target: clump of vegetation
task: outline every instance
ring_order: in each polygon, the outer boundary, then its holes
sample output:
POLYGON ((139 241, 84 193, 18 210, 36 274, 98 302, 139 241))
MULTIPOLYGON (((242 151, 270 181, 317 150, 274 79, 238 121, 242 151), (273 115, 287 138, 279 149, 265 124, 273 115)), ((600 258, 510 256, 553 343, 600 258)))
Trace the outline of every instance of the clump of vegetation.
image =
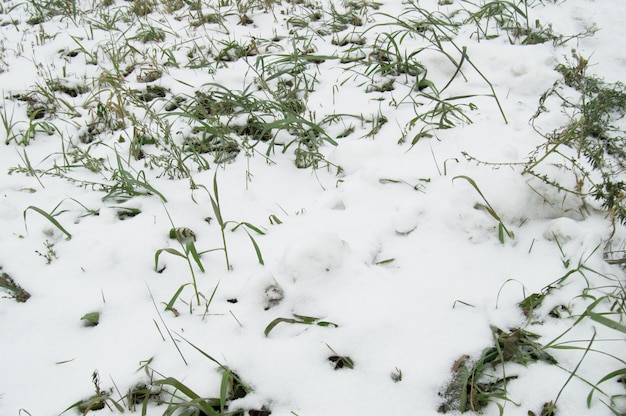
POLYGON ((455 411, 465 412, 467 411, 478 412, 493 401, 502 409, 500 401, 512 401, 507 396, 506 386, 509 381, 518 378, 514 375, 506 375, 503 364, 510 362, 526 365, 534 362, 541 361, 551 364, 557 364, 556 359, 544 351, 542 345, 537 342, 539 336, 520 328, 507 331, 492 327, 494 346, 484 349, 480 357, 472 362, 469 355, 464 355, 455 362, 452 368, 452 379, 442 394, 444 401, 439 408, 439 412, 444 413, 455 411))
MULTIPOLYGON (((538 413, 527 411, 530 416, 553 416, 557 414, 557 404, 562 393, 571 380, 575 378, 583 380, 590 388, 587 400, 589 406, 594 395, 602 396, 601 402, 614 414, 621 414, 620 406, 626 394, 610 395, 602 390, 601 384, 611 381, 622 383, 626 372, 622 358, 606 352, 600 347, 593 347, 596 342, 596 328, 589 339, 564 340, 567 334, 575 327, 588 320, 612 331, 626 334, 626 326, 621 322, 626 314, 626 291, 619 279, 601 274, 586 265, 590 255, 574 263, 564 256, 563 263, 567 271, 563 276, 550 283, 539 291, 525 296, 517 305, 528 319, 528 324, 540 325, 549 319, 569 320, 567 329, 547 343, 539 343, 540 336, 521 328, 505 331, 492 326, 494 346, 485 348, 479 358, 473 361, 469 355, 463 355, 453 364, 451 381, 440 394, 444 400, 438 410, 443 413, 454 411, 467 412, 478 412, 491 403, 495 403, 503 414, 503 403, 508 402, 520 406, 508 396, 507 385, 509 381, 517 379, 517 375, 507 375, 507 368, 513 363, 524 365, 539 362, 543 362, 563 370, 569 375, 554 399, 545 403, 538 413), (548 298, 576 278, 583 279, 587 286, 579 297, 586 301, 579 313, 572 311, 570 307, 559 303, 549 308, 544 307, 548 298), (590 352, 614 359, 617 368, 596 381, 584 379, 577 371, 590 352), (569 351, 578 351, 583 354, 574 368, 567 368, 560 364, 549 351, 569 351), (595 288, 588 285, 592 274, 607 280, 607 285, 595 288), (581 341, 588 344, 581 346, 581 341)), ((561 245, 556 238, 556 243, 564 255, 561 245)))
POLYGON ((100 384, 100 379, 98 370, 95 370, 92 374, 92 381, 95 391, 94 395, 86 399, 78 401, 67 408, 62 414, 68 412, 69 410, 76 409, 84 415, 88 414, 92 411, 102 410, 106 407, 112 410, 116 410, 122 414, 124 411, 123 407, 115 400, 111 396, 111 392, 102 390, 100 384))
POLYGON ((583 204, 590 198, 596 199, 612 218, 626 224, 626 181, 621 174, 626 166, 626 131, 620 123, 626 114, 626 86, 620 82, 608 83, 587 73, 589 61, 573 50, 571 62, 558 65, 556 69, 562 76, 551 88, 542 95, 539 107, 532 119, 533 125, 546 139, 546 143, 538 147, 530 157, 522 173, 534 176, 549 185, 561 191, 582 198, 583 204), (565 125, 547 133, 541 132, 537 124, 542 114, 548 111, 547 104, 550 100, 559 102, 568 119, 565 125), (568 185, 542 169, 547 165, 556 167, 562 171, 569 172, 574 178, 573 185, 568 185))
POLYGON ((18 302, 25 302, 32 296, 18 284, 14 280, 11 276, 4 272, 0 273, 0 288, 1 288, 8 292, 9 296, 14 299, 18 302))
POLYGON ((184 415, 189 416, 242 416, 247 415, 268 416, 272 413, 267 407, 244 409, 232 405, 233 401, 246 397, 253 390, 245 384, 237 374, 194 345, 190 344, 205 357, 217 365, 222 375, 219 387, 219 397, 208 397, 200 395, 183 382, 173 377, 164 377, 150 367, 153 358, 143 362, 141 367, 149 381, 138 382, 117 400, 112 397, 112 391, 106 391, 101 388, 99 374, 97 370, 93 372, 92 379, 95 389, 95 394, 88 398, 77 402, 68 407, 63 413, 75 408, 85 415, 106 408, 115 413, 125 413, 125 407, 133 413, 140 406, 142 416, 148 415, 148 409, 150 405, 162 406, 162 416, 184 415))

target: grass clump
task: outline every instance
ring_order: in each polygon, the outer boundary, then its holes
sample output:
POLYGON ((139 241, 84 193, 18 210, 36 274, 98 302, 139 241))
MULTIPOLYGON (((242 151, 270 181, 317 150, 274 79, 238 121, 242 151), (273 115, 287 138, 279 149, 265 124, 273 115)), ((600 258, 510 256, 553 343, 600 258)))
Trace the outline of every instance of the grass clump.
POLYGON ((0 288, 8 292, 10 298, 14 299, 18 302, 24 303, 32 296, 15 281, 11 276, 4 272, 0 273, 0 274, 0 288))

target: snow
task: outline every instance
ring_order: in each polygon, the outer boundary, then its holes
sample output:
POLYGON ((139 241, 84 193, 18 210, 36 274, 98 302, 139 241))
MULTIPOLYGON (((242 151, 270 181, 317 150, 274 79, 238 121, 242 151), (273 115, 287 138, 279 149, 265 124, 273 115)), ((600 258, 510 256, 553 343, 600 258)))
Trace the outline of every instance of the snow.
MULTIPOLYGON (((402 85, 388 95, 364 93, 363 80, 330 60, 318 66, 315 89, 306 104, 319 123, 325 115, 348 113, 362 116, 327 125, 331 138, 353 125, 355 133, 319 149, 333 167, 296 169, 292 147, 265 155, 266 143, 226 164, 202 171, 190 163, 192 180, 173 178, 130 157, 132 128, 102 136, 101 143, 79 143, 78 136, 95 111, 85 108, 87 97, 67 98, 82 117, 59 116, 58 130, 51 135, 40 133, 25 146, 11 140, 0 153, 0 268, 32 295, 26 303, 0 297, 0 415, 56 416, 73 404, 93 396, 92 372, 99 371, 101 388, 117 400, 138 383, 151 381, 140 367, 148 360, 155 376, 174 377, 204 397, 219 397, 221 376, 218 366, 198 351, 195 346, 235 372, 253 391, 231 403, 231 409, 269 409, 274 416, 395 415, 437 415, 455 361, 467 353, 475 361, 494 341, 491 326, 506 330, 521 327, 539 335, 542 346, 552 341, 580 349, 549 349, 561 367, 543 363, 507 364, 506 374, 519 376, 508 383, 504 415, 539 414, 544 403, 558 399, 557 414, 598 416, 613 414, 601 401, 625 391, 614 379, 604 382, 588 407, 586 401, 591 385, 624 365, 624 334, 585 319, 559 340, 591 302, 583 293, 598 297, 625 281, 622 267, 606 262, 602 251, 625 240, 626 228, 614 225, 594 200, 583 211, 579 200, 520 173, 519 165, 544 140, 529 123, 541 96, 560 77, 553 67, 570 59, 573 47, 592 62, 591 71, 611 83, 621 80, 626 56, 617 39, 624 39, 624 10, 620 1, 567 0, 558 2, 529 2, 530 20, 552 25, 554 32, 572 35, 597 25, 599 32, 564 44, 511 45, 505 34, 487 41, 466 29, 455 39, 495 88, 509 123, 505 123, 489 87, 478 73, 464 66, 465 81, 452 83, 445 97, 470 94, 478 109, 466 111, 471 120, 410 145, 418 126, 399 144, 405 124, 415 109, 408 102, 395 106, 411 89, 402 85), (96 187, 76 185, 54 170, 71 142, 115 168, 115 151, 168 200, 151 193, 116 202, 96 187), (168 232, 176 226, 193 230, 204 273, 193 259, 188 261, 163 249, 185 250, 168 232), (565 276, 563 286, 550 292, 536 312, 541 319, 531 321, 517 304, 531 293, 537 293, 565 276), (230 270, 226 264, 218 216, 211 205, 216 180, 223 219, 230 270), (314 317, 315 324, 281 322, 266 335, 264 331, 275 318, 314 317), (488 203, 515 237, 499 239, 498 222, 485 207, 488 203), (355 368, 334 369, 330 355, 350 356, 355 368), (71 239, 30 206, 50 213, 72 235, 71 239), (380 113, 390 119, 375 135, 368 120, 380 113), (100 313, 99 325, 88 328, 80 318, 91 311, 100 313), (549 316, 550 310, 565 305, 574 316, 560 319, 549 316), (8 169, 26 165, 27 157, 38 177, 8 169), (594 350, 584 357, 575 377, 569 380, 595 333, 594 350), (263 235, 243 226, 230 232, 240 221, 259 227, 263 235), (190 266, 202 298, 197 306, 190 266), (173 311, 165 308, 184 284, 173 311), (264 265, 259 263, 251 237, 259 245, 264 265), (121 217, 129 208, 141 211, 134 217, 121 217), (403 379, 394 382, 392 375, 400 370, 403 379), (54 250, 48 263, 46 243, 54 250), (464 177, 474 180, 484 197, 464 177), (503 163, 495 166, 475 161, 503 163)), ((26 25, 27 7, 6 1, 2 18, 21 22, 3 27, 0 35, 6 68, 0 75, 1 113, 14 118, 16 131, 27 129, 26 103, 13 98, 32 88, 41 76, 64 77, 74 85, 100 75, 84 53, 70 60, 58 52, 83 47, 94 51, 110 42, 117 43, 119 32, 87 31, 69 19, 53 18, 39 26, 26 25), (47 41, 37 37, 39 29, 51 36, 47 41)), ((242 60, 217 69, 170 68, 156 84, 188 97, 213 82, 241 91, 255 76, 242 60)), ((223 39, 267 41, 274 32, 286 37, 294 29, 285 21, 297 6, 284 2, 271 13, 253 12, 254 26, 240 26, 233 15, 225 20, 223 39)), ((180 60, 194 44, 202 45, 203 30, 185 27, 186 17, 161 19, 155 13, 149 22, 166 28, 168 45, 180 60)), ((423 59, 435 84, 444 85, 455 72, 443 55, 427 51, 423 59)), ((310 30, 316 54, 338 56, 343 49, 310 30)), ((106 183, 110 176, 80 167, 66 173, 70 178, 106 183)), ((547 132, 567 120, 555 102, 540 127, 547 132)), ((145 61, 126 77, 129 90, 145 88, 136 75, 152 63, 145 61)), ((381 11, 398 17, 406 4, 396 1, 381 3, 381 11)), ((288 54, 299 44, 262 44, 267 52, 288 54)), ((192 129, 180 121, 172 133, 177 145, 192 129)), ((162 415, 167 405, 150 404, 148 415, 162 415)), ((114 90, 103 89, 98 99, 115 101, 114 90)), ((365 34, 369 42, 386 29, 383 25, 365 34)), ((481 411, 485 415, 500 414, 494 402, 481 411)), ((555 170, 561 183, 572 183, 573 177, 555 170)), ((446 11, 431 0, 422 7, 446 11)), ((154 111, 163 111, 164 101, 154 104, 154 111)), ((371 13, 368 24, 384 17, 371 13)), ((116 414, 111 408, 93 414, 116 414)))

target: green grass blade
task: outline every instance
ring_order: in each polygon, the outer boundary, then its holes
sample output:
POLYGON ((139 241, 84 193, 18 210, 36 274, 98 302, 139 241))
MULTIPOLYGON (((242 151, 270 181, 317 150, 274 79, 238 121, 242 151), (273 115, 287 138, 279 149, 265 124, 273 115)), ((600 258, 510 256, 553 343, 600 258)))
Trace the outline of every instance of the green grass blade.
POLYGON ((279 225, 283 223, 282 222, 276 215, 273 214, 269 216, 269 220, 271 224, 275 224, 279 225))
POLYGON ((184 288, 190 284, 192 283, 186 283, 182 285, 181 285, 175 293, 167 304, 165 308, 166 311, 173 310, 173 306, 176 301, 182 292, 184 288))
POLYGON ((160 249, 156 250, 155 255, 155 270, 158 270, 158 260, 162 252, 166 252, 183 258, 187 259, 187 256, 186 256, 177 250, 176 249, 168 248, 162 248, 164 249, 160 249))
POLYGON ((615 321, 610 319, 603 315, 593 312, 588 312, 589 317, 593 320, 597 322, 610 328, 626 334, 626 326, 623 325, 615 321))
POLYGON ((587 346, 584 350, 584 353, 575 367, 570 373, 570 375, 561 388, 553 402, 555 407, 561 395, 565 388, 574 377, 577 376, 577 372, 580 366, 584 360, 588 352, 590 351, 593 344, 597 335, 594 328, 594 333, 587 346))
POLYGON ((257 258, 259 264, 264 265, 264 261, 260 248, 256 242, 256 241, 249 232, 246 231, 247 235, 248 235, 253 246, 256 254, 257 258))
POLYGON ((219 399, 220 411, 223 414, 225 409, 228 395, 228 388, 231 381, 231 371, 227 370, 223 372, 220 388, 220 395, 219 399))
POLYGON ((26 228, 26 214, 29 209, 36 212, 43 216, 55 226, 62 232, 66 235, 68 240, 72 238, 72 235, 54 218, 50 214, 35 206, 29 206, 23 211, 23 216, 26 228))
POLYGON ((194 243, 192 242, 194 241, 188 241, 186 244, 186 251, 191 254, 192 257, 198 266, 200 270, 204 273, 205 271, 194 243))
POLYGON ((265 232, 259 228, 250 223, 246 222, 241 222, 231 229, 231 231, 235 231, 238 227, 244 226, 260 235, 265 235, 265 232))
POLYGON ((218 365, 222 370, 226 371, 229 369, 221 363, 210 355, 185 338, 183 337, 179 334, 176 334, 182 339, 208 359, 218 365))
POLYGON ((626 376, 626 368, 622 368, 622 369, 617 370, 610 373, 603 377, 598 383, 599 384, 604 382, 610 379, 615 378, 619 376, 626 376))
POLYGON ((181 392, 191 399, 196 399, 201 397, 188 387, 176 379, 172 377, 168 377, 161 380, 156 380, 152 383, 155 385, 167 385, 172 387, 181 392))
POLYGON ((178 404, 173 404, 174 408, 173 410, 176 410, 182 407, 193 407, 210 416, 223 414, 216 412, 208 401, 200 396, 188 387, 178 380, 172 377, 168 377, 164 379, 154 381, 153 384, 158 386, 163 385, 172 387, 179 391, 191 399, 191 401, 178 404))
POLYGON ((301 323, 301 322, 294 319, 286 318, 279 317, 270 322, 267 326, 264 331, 264 335, 267 337, 272 330, 280 323, 301 323))
POLYGON ((468 176, 460 175, 455 177, 451 180, 453 181, 457 179, 464 179, 475 189, 486 204, 485 208, 492 217, 499 222, 499 231, 502 235, 500 237, 500 241, 503 242, 504 240, 503 230, 511 239, 515 235, 507 229, 499 215, 495 211, 486 198, 474 180, 468 176))
POLYGON ((210 195, 210 199, 212 207, 213 210, 217 220, 218 224, 222 227, 224 226, 224 222, 222 217, 221 212, 218 201, 217 199, 214 199, 212 195, 210 195))

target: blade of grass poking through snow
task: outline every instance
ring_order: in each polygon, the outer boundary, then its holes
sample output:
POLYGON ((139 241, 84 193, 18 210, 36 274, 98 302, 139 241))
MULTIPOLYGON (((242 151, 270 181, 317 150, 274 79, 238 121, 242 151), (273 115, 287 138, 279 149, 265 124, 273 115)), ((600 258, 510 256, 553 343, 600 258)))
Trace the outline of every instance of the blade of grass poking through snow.
MULTIPOLYGON (((582 321, 587 317, 588 317, 590 312, 601 302, 606 298, 602 297, 597 299, 588 306, 585 312, 580 315, 575 322, 574 322, 564 331, 551 341, 544 345, 544 349, 551 348, 561 348, 557 342, 578 325, 582 321)), ((557 282, 559 283, 566 277, 572 273, 568 272, 565 277, 558 280, 557 282)))
POLYGON ((264 262, 260 248, 252 235, 248 230, 249 229, 255 232, 260 235, 265 235, 265 233, 257 227, 247 222, 241 222, 231 229, 233 233, 237 228, 242 227, 250 239, 256 253, 259 264, 264 265, 264 262))
POLYGON ((270 224, 274 225, 278 225, 282 224, 282 222, 276 215, 272 214, 269 216, 269 220, 270 224))
MULTIPOLYGON (((191 256, 198 266, 201 272, 204 274, 205 270, 200 259, 200 253, 199 254, 192 239, 183 244, 184 239, 178 238, 175 231, 174 234, 175 238, 181 246, 184 252, 184 253, 172 248, 168 248, 158 249, 155 253, 155 271, 158 271, 158 261, 160 254, 164 251, 173 255, 184 258, 187 262, 192 278, 192 282, 195 294, 197 305, 200 306, 200 295, 197 288, 197 283, 194 269, 190 257, 191 256)), ((167 208, 163 205, 164 209, 172 227, 170 231, 180 229, 175 226, 167 208)))
POLYGON ((220 388, 219 404, 220 408, 220 413, 224 413, 226 406, 227 399, 229 387, 231 380, 230 376, 231 372, 227 370, 223 372, 220 388))
POLYGON ((231 270, 226 241, 225 234, 225 229, 227 224, 225 223, 222 215, 221 210, 219 199, 219 194, 217 180, 217 170, 214 175, 213 182, 213 195, 209 194, 210 199, 213 211, 219 226, 222 238, 223 248, 227 270, 231 270))
MULTIPOLYGON (((184 254, 177 250, 172 248, 165 248, 156 250, 155 255, 155 271, 159 272, 158 266, 158 262, 160 255, 164 251, 171 254, 182 258, 186 260, 189 267, 192 278, 192 282, 196 296, 196 300, 198 305, 200 305, 199 293, 197 289, 197 284, 194 270, 191 261, 189 257, 189 252, 185 246, 186 253, 184 254)), ((191 241, 187 244, 191 244, 195 253, 192 256, 199 266, 201 271, 204 272, 204 269, 201 263, 197 251, 195 250, 195 246, 191 241)))
POLYGON ((162 248, 164 249, 160 249, 156 250, 155 255, 155 271, 158 271, 158 261, 161 254, 164 251, 173 255, 181 257, 185 259, 187 259, 187 257, 177 250, 172 248, 162 248))
POLYGON ((319 318, 295 314, 293 314, 294 318, 288 318, 280 317, 275 319, 268 324, 264 331, 264 335, 267 337, 272 330, 280 323, 302 324, 307 325, 315 325, 323 327, 330 327, 337 328, 340 326, 332 322, 324 321, 319 321, 319 318))
POLYGON ((211 295, 207 301, 205 306, 205 310, 202 318, 204 321, 204 319, 208 314, 209 308, 213 300, 219 286, 220 283, 219 280, 212 292, 211 295))
POLYGON ((43 184, 32 165, 25 150, 23 152, 23 156, 18 152, 20 151, 17 152, 19 157, 21 158, 24 163, 29 174, 35 178, 42 188, 46 189, 45 188, 44 184, 43 184))
POLYGON ((151 299, 155 309, 159 317, 159 318, 166 330, 170 339, 174 345, 185 365, 189 365, 185 358, 177 343, 168 327, 159 311, 155 300, 149 286, 146 285, 151 299))
POLYGON ((186 283, 182 285, 181 285, 166 305, 165 310, 174 312, 176 316, 175 308, 173 306, 185 287, 189 285, 191 283, 186 283))
POLYGON ((593 320, 612 329, 619 331, 626 334, 626 326, 616 321, 612 320, 601 314, 593 312, 588 312, 588 316, 593 320))
MULTIPOLYGON (((591 402, 592 400, 593 394, 596 390, 605 395, 607 395, 596 386, 604 382, 612 379, 616 379, 618 381, 622 380, 626 375, 626 368, 623 368, 612 372, 606 375, 600 380, 598 382, 595 386, 593 384, 591 390, 587 398, 587 403, 588 407, 591 406, 591 402)), ((618 416, 622 414, 614 413, 618 416)))
POLYGON ((176 334, 205 357, 217 365, 221 369, 225 371, 229 369, 220 362, 204 351, 188 340, 180 335, 181 334, 176 334))
POLYGON ((72 238, 72 236, 53 216, 41 209, 35 206, 29 206, 24 210, 23 215, 26 230, 27 232, 26 215, 27 211, 30 210, 34 211, 45 217, 49 221, 62 232, 66 235, 68 240, 72 238))
POLYGON ((558 401, 565 388, 569 383, 575 376, 579 378, 576 373, 584 360, 587 354, 591 349, 593 342, 595 341, 596 333, 595 328, 593 335, 584 351, 584 353, 575 367, 572 371, 567 370, 570 374, 568 378, 563 385, 559 391, 556 398, 553 402, 553 408, 555 408, 558 401))
POLYGON ((493 208, 487 200, 482 192, 476 183, 473 179, 464 175, 460 175, 455 177, 451 180, 461 179, 465 179, 475 189, 486 204, 484 207, 487 211, 499 224, 498 229, 500 242, 504 244, 504 232, 509 238, 513 239, 514 235, 512 232, 507 229, 500 217, 493 208))

